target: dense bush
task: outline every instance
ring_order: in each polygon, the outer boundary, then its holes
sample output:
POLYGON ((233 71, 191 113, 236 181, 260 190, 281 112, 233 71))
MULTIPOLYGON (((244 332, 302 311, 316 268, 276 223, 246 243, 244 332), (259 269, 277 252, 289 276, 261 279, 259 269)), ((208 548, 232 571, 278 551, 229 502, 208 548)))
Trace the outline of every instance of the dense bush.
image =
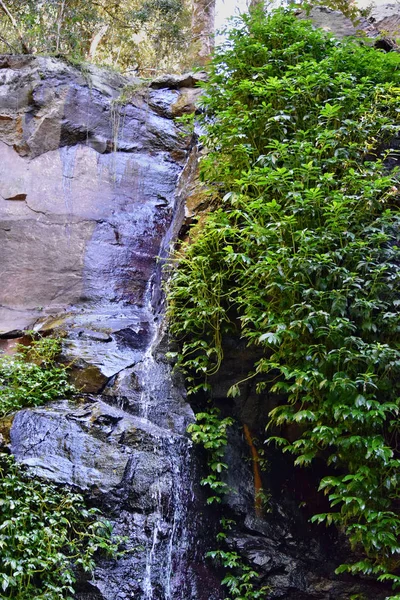
MULTIPOLYGON (((192 230, 189 243, 176 256, 179 267, 172 272, 169 293, 169 314, 173 333, 183 344, 178 363, 188 377, 192 390, 207 386, 207 376, 217 372, 223 359, 224 334, 233 332, 264 351, 248 377, 257 377, 257 391, 271 390, 280 396, 281 404, 270 414, 272 425, 298 424, 298 438, 292 443, 282 437, 273 439, 294 456, 296 465, 309 465, 317 457, 326 461, 330 475, 321 480, 320 488, 328 495, 331 511, 313 519, 336 524, 345 530, 354 549, 363 550, 364 558, 354 564, 343 565, 337 570, 368 574, 400 586, 400 520, 397 507, 400 491, 400 463, 397 443, 400 376, 399 322, 400 290, 400 231, 398 169, 389 170, 397 157, 389 145, 399 129, 400 99, 400 54, 385 54, 358 41, 340 41, 297 20, 289 10, 280 10, 266 17, 259 10, 237 22, 228 42, 215 57, 204 100, 205 144, 208 152, 202 163, 202 175, 216 208, 192 230)), ((232 396, 240 394, 240 381, 229 390, 232 396)))
POLYGON ((72 600, 77 569, 90 572, 94 567, 94 557, 99 550, 108 553, 116 553, 117 547, 111 540, 111 524, 101 519, 98 510, 86 508, 83 497, 66 489, 58 489, 53 485, 29 477, 16 465, 11 457, 0 453, 0 513, 1 517, 0 532, 0 577, 1 597, 22 600, 57 600, 66 598, 72 600))
POLYGON ((19 346, 19 351, 11 356, 0 354, 0 417, 8 413, 23 407, 37 406, 58 398, 68 396, 75 390, 68 382, 66 367, 56 364, 56 359, 61 349, 60 340, 53 338, 41 338, 33 341, 29 347, 19 346))
MULTIPOLYGON (((13 457, 0 451, 0 597, 22 600, 56 600, 73 598, 77 570, 93 571, 95 555, 100 551, 113 555, 117 550, 118 541, 111 541, 111 525, 104 520, 96 509, 88 509, 81 495, 34 478, 15 463, 13 457)), ((51 400, 66 397, 74 392, 74 388, 67 382, 67 371, 65 367, 56 363, 61 347, 60 340, 52 338, 35 339, 29 347, 19 346, 19 352, 11 356, 0 355, 0 417, 24 407, 41 405, 51 400)))

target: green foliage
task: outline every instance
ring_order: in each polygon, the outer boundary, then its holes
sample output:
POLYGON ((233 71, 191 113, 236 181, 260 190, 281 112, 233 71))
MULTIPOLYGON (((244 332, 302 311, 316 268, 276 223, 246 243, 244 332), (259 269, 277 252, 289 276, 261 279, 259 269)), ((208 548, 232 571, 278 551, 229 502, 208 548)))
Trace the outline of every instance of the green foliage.
MULTIPOLYGON (((64 1, 60 0, 45 0, 41 2, 34 0, 29 0, 22 2, 18 0, 4 0, 6 6, 17 23, 21 35, 28 49, 33 52, 58 52, 65 53, 74 58, 83 58, 89 46, 92 33, 91 26, 95 26, 96 22, 97 9, 93 2, 83 2, 79 0, 64 1)), ((12 47, 15 52, 21 51, 21 42, 5 13, 0 10, 0 28, 1 42, 7 41, 12 47)), ((6 53, 10 50, 5 48, 6 53)))
POLYGON ((58 600, 64 598, 71 600, 74 596, 74 583, 76 579, 76 568, 90 573, 94 567, 94 558, 99 551, 112 555, 117 552, 117 544, 111 541, 111 524, 101 519, 97 509, 86 509, 82 496, 40 481, 31 479, 16 465, 11 457, 0 453, 0 578, 1 598, 14 598, 20 600, 58 600))
MULTIPOLYGON (((207 504, 221 503, 224 495, 228 492, 228 486, 223 480, 223 474, 229 467, 224 461, 225 450, 228 442, 227 430, 235 423, 232 418, 228 417, 221 419, 219 410, 211 407, 208 412, 204 412, 196 414, 196 422, 187 427, 193 442, 202 446, 207 451, 209 474, 201 480, 201 485, 206 486, 210 489, 211 496, 207 497, 207 504)), ((246 564, 238 553, 218 548, 207 553, 207 557, 212 558, 216 563, 221 565, 227 572, 221 583, 228 588, 230 597, 224 600, 254 600, 265 598, 265 594, 269 588, 256 586, 259 574, 246 564)), ((221 545, 226 539, 229 531, 235 523, 233 520, 222 518, 220 522, 223 529, 217 534, 217 540, 221 545)))
MULTIPOLYGON (((34 479, 15 463, 13 457, 0 452, 0 578, 1 598, 49 600, 73 599, 77 570, 91 572, 95 566, 94 559, 100 551, 110 555, 115 555, 120 540, 111 541, 111 525, 102 518, 98 510, 86 508, 83 497, 68 490, 34 479)), ((61 351, 61 340, 47 337, 34 340, 28 347, 19 345, 17 354, 0 356, 0 417, 24 407, 41 405, 48 401, 71 395, 75 389, 67 382, 67 369, 55 362, 61 351)))
POLYGON ((227 485, 222 479, 222 474, 229 467, 224 461, 224 455, 227 442, 227 430, 233 423, 233 419, 229 417, 220 420, 218 409, 210 409, 209 412, 198 413, 196 416, 196 423, 189 425, 188 430, 194 443, 202 445, 207 452, 208 457, 209 475, 201 481, 201 485, 208 486, 213 494, 207 500, 208 505, 214 502, 220 503, 224 494, 227 490, 227 485))
POLYGON ((223 566, 228 571, 222 581, 222 585, 227 587, 230 597, 224 600, 238 599, 236 600, 262 600, 266 598, 270 588, 266 586, 262 586, 257 589, 255 585, 260 575, 250 567, 242 562, 244 561, 237 552, 231 551, 216 550, 208 552, 207 556, 223 566))
POLYGON ((185 62, 190 40, 190 14, 186 0, 122 0, 118 2, 107 0, 28 0, 24 2, 17 0, 4 0, 6 6, 17 24, 17 29, 3 10, 0 9, 0 52, 19 52, 28 50, 33 53, 61 54, 75 61, 94 60, 99 63, 130 71, 134 70, 151 75, 164 69, 179 69, 180 63, 185 62), (95 51, 95 55, 91 54, 91 43, 99 36, 95 51))
MULTIPOLYGON (((338 570, 371 575, 399 586, 400 545, 398 423, 400 376, 399 322, 400 231, 398 171, 387 169, 396 154, 390 148, 390 140, 399 132, 400 94, 400 54, 386 54, 353 41, 340 41, 297 20, 289 10, 280 10, 266 17, 260 10, 238 21, 228 43, 216 56, 203 100, 206 154, 202 162, 202 178, 220 198, 218 208, 196 226, 177 258, 180 266, 172 272, 169 293, 169 313, 173 334, 183 342, 179 362, 193 389, 218 370, 223 359, 223 337, 228 331, 242 337, 263 352, 249 376, 257 376, 257 392, 267 389, 281 397, 281 403, 271 414, 271 426, 297 425, 298 437, 294 442, 275 437, 285 452, 294 453, 296 465, 310 465, 317 456, 325 460, 330 474, 321 481, 320 488, 328 497, 332 511, 313 518, 327 524, 334 523, 345 530, 354 549, 363 550, 365 558, 338 570)), ((231 389, 231 396, 240 393, 240 382, 231 389)))
POLYGON ((19 352, 11 356, 0 354, 0 418, 8 413, 29 406, 38 406, 46 402, 71 395, 75 389, 68 382, 66 368, 62 365, 57 365, 55 361, 61 349, 60 340, 52 338, 41 338, 33 341, 30 347, 19 346, 19 352))

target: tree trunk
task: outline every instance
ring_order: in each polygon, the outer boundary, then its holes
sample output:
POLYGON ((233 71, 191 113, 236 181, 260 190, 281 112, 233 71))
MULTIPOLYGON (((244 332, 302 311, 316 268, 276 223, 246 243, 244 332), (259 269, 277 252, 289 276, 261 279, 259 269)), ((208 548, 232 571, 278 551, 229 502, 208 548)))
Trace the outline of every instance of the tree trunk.
POLYGON ((214 47, 215 37, 215 0, 192 0, 192 34, 196 47, 196 52, 197 62, 201 65, 205 65, 209 60, 214 47))
POLYGON ((30 54, 30 50, 26 44, 24 40, 21 32, 17 22, 3 1, 4 0, 0 0, 0 8, 6 15, 10 21, 12 25, 16 31, 24 54, 30 54))
POLYGON ((95 55, 97 51, 97 49, 101 41, 107 32, 109 27, 109 25, 108 24, 104 24, 96 34, 92 38, 89 50, 87 57, 88 60, 94 60, 95 55))
POLYGON ((58 53, 60 49, 60 44, 61 32, 63 20, 65 5, 65 0, 62 0, 59 10, 57 18, 57 31, 56 48, 56 52, 58 53))

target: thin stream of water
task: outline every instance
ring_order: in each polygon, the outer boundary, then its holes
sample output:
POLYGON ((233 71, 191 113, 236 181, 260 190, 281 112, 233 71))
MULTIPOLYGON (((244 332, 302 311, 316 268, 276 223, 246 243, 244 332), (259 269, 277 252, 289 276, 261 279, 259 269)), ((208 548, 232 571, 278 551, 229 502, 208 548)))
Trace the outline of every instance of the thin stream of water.
MULTIPOLYGON (((62 166, 62 187, 64 200, 66 211, 66 216, 71 218, 73 213, 73 191, 72 186, 76 162, 77 146, 68 146, 60 149, 60 153, 62 166)), ((67 218, 65 226, 65 229, 68 241, 70 245, 71 237, 70 225, 67 218)))
POLYGON ((146 350, 140 363, 140 371, 143 382, 139 406, 140 411, 139 416, 149 420, 149 410, 151 405, 152 393, 155 384, 156 385, 160 378, 155 377, 159 368, 153 354, 158 338, 159 331, 154 318, 154 314, 152 304, 153 282, 153 278, 151 278, 147 285, 144 298, 145 309, 148 316, 150 335, 150 339, 146 350))
MULTIPOLYGON (((185 556, 190 543, 188 523, 188 507, 193 499, 193 494, 187 457, 189 442, 184 436, 172 432, 162 443, 162 454, 166 457, 170 476, 170 485, 167 493, 158 486, 154 494, 153 528, 146 554, 146 562, 143 583, 143 600, 186 600, 182 586, 184 580, 185 556)), ((158 403, 163 402, 163 396, 160 392, 165 372, 162 365, 155 360, 154 354, 160 335, 159 329, 155 320, 152 305, 152 293, 153 283, 151 279, 146 289, 145 300, 146 311, 149 317, 150 329, 150 337, 147 349, 140 364, 138 372, 142 389, 139 403, 140 416, 151 421, 157 416, 158 403)))
POLYGON ((159 541, 159 535, 161 527, 162 518, 162 505, 161 500, 162 500, 160 488, 158 486, 155 493, 156 507, 156 517, 153 530, 152 542, 151 546, 148 550, 146 560, 145 575, 143 583, 143 594, 144 592, 143 600, 154 600, 154 593, 152 579, 153 567, 155 562, 157 546, 159 541))

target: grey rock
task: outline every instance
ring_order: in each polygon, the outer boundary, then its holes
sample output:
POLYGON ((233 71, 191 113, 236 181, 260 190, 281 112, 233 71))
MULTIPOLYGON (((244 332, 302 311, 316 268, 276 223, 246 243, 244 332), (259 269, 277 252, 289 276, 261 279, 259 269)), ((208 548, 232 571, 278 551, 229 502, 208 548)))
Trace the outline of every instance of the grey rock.
POLYGON ((310 12, 301 11, 296 15, 301 19, 311 20, 315 26, 335 35, 336 37, 341 38, 349 36, 359 36, 364 37, 366 36, 374 38, 379 35, 379 30, 365 17, 360 17, 356 25, 348 18, 344 16, 341 12, 322 6, 314 6, 310 12))
POLYGON ((111 102, 127 82, 120 76, 91 67, 84 72, 52 58, 2 57, 0 73, 0 158, 3 168, 0 177, 0 237, 3 250, 0 271, 3 284, 0 293, 0 333, 32 327, 37 319, 72 309, 82 312, 95 303, 102 306, 100 312, 118 315, 125 305, 143 306, 146 287, 154 269, 161 240, 171 221, 175 185, 185 153, 185 145, 171 119, 162 116, 139 97, 136 103, 123 106, 111 102))
POLYGON ((106 343, 112 341, 112 339, 110 335, 104 332, 85 329, 79 331, 78 336, 83 338, 84 339, 90 339, 96 341, 100 341, 106 343))
POLYGON ((160 89, 165 88, 169 89, 190 88, 194 87, 203 81, 207 80, 207 72, 199 72, 197 73, 188 73, 180 75, 162 75, 154 80, 150 83, 150 87, 154 89, 160 89))
POLYGON ((390 3, 388 4, 384 4, 373 6, 369 14, 369 19, 373 24, 383 35, 396 38, 400 37, 400 6, 396 3, 390 3))
POLYGON ((309 13, 303 10, 298 12, 298 18, 303 19, 311 19, 315 26, 333 34, 337 37, 341 38, 349 36, 363 37, 366 41, 368 38, 377 39, 375 45, 387 51, 398 48, 392 38, 398 38, 400 34, 400 8, 398 4, 393 3, 372 5, 366 11, 366 16, 360 16, 357 21, 353 22, 339 11, 334 10, 323 6, 314 6, 309 13), (381 44, 382 38, 387 39, 386 46, 381 44))
POLYGON ((144 498, 154 483, 156 477, 167 471, 162 455, 157 455, 164 439, 172 439, 170 434, 147 421, 133 416, 100 401, 75 404, 67 400, 44 407, 20 411, 14 418, 11 430, 11 449, 17 460, 27 465, 38 475, 57 482, 76 486, 83 490, 97 489, 104 493, 119 487, 125 477, 133 487, 131 492, 140 495, 142 504, 151 504, 150 499, 144 498))
POLYGON ((180 95, 177 101, 172 105, 171 111, 173 117, 179 117, 185 114, 191 114, 196 112, 198 102, 202 94, 202 89, 184 88, 180 88, 180 95))
POLYGON ((172 110, 172 106, 179 100, 180 96, 180 90, 170 90, 167 88, 161 88, 159 89, 148 89, 146 93, 148 100, 149 106, 158 114, 165 117, 169 118, 173 118, 172 110))
POLYGON ((189 480, 191 444, 187 438, 156 426, 148 420, 131 415, 98 399, 80 402, 60 401, 44 407, 20 411, 15 417, 11 429, 10 449, 20 463, 26 465, 31 473, 48 480, 69 485, 79 489, 106 512, 113 523, 115 533, 127 537, 125 544, 128 553, 116 560, 101 560, 91 581, 80 579, 76 599, 93 598, 112 600, 129 597, 174 598, 198 598, 190 592, 195 584, 195 575, 191 573, 191 566, 197 562, 196 545, 189 535, 188 520, 194 499, 189 480))

